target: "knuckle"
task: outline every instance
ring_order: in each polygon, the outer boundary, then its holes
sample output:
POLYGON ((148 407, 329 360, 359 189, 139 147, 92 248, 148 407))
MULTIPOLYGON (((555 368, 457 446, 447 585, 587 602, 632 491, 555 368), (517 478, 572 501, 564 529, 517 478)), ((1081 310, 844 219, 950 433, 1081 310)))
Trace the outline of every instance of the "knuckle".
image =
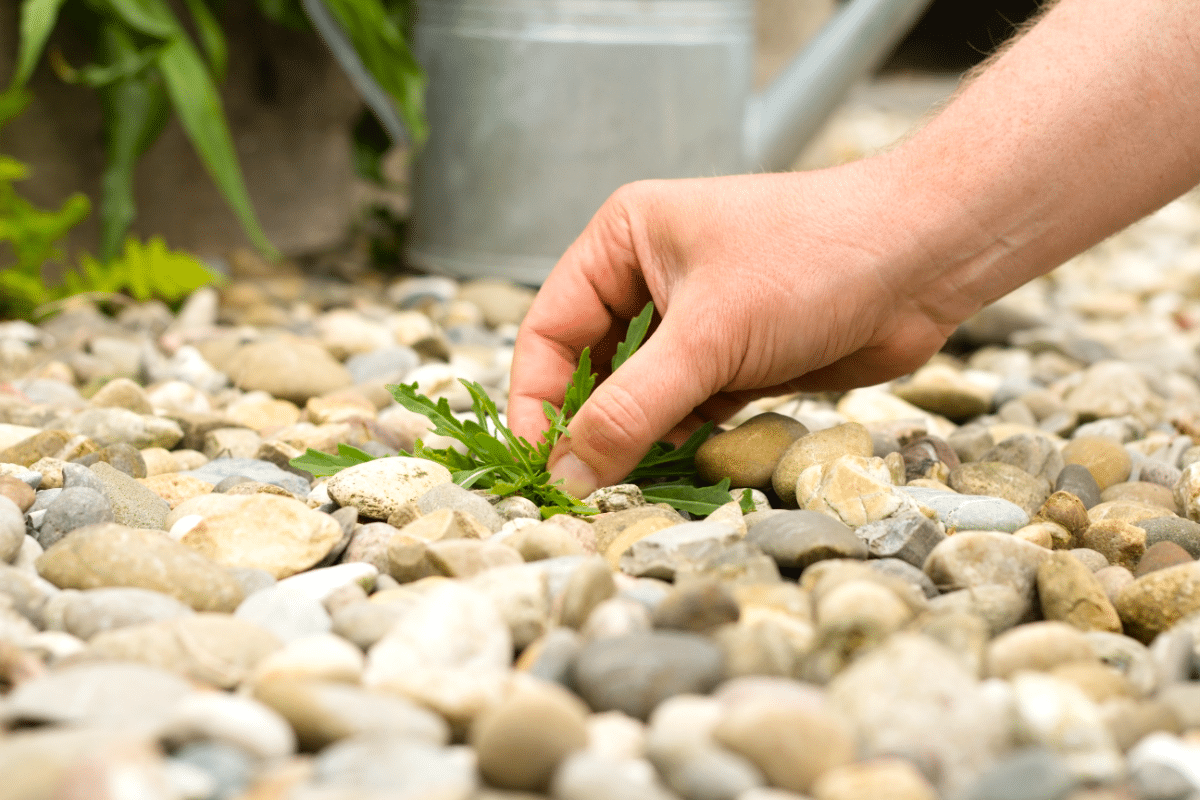
POLYGON ((633 452, 643 446, 641 441, 648 422, 648 418, 641 403, 629 392, 620 386, 612 386, 606 391, 594 395, 589 404, 587 420, 591 423, 584 428, 582 439, 583 446, 610 459, 625 460, 632 455, 641 456, 633 452))

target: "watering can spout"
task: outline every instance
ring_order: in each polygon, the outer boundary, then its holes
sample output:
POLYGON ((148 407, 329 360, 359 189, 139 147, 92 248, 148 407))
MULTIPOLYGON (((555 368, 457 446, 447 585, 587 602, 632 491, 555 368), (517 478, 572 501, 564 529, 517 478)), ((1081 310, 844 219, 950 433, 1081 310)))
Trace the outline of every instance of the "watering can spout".
POLYGON ((745 119, 744 144, 747 167, 754 170, 775 171, 787 169, 856 80, 879 64, 925 9, 930 0, 847 0, 811 41, 765 90, 751 98, 745 119))

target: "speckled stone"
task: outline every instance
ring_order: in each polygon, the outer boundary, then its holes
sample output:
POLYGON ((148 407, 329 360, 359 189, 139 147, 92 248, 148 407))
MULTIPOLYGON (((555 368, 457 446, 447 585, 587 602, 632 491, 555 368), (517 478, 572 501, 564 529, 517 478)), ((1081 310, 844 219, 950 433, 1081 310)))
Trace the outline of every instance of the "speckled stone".
POLYGON ((166 519, 170 509, 168 503, 148 488, 132 477, 103 462, 99 462, 89 467, 104 485, 106 496, 111 504, 115 522, 131 527, 162 530, 166 528, 166 519))
POLYGON ((1148 644, 1156 636, 1190 614, 1200 610, 1200 562, 1192 562, 1151 572, 1137 579, 1121 590, 1114 604, 1124 624, 1126 634, 1148 644))

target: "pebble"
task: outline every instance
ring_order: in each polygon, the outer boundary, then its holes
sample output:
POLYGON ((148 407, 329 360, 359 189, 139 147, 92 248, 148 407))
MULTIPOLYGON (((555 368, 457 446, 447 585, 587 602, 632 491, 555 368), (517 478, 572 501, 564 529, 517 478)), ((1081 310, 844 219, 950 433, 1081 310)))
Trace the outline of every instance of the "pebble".
POLYGON ((832 707, 845 716, 859 744, 861 757, 898 756, 911 760, 923 774, 935 777, 935 788, 947 795, 962 790, 1009 748, 1009 733, 1001 702, 988 693, 955 655, 928 637, 909 633, 896 633, 878 648, 863 655, 834 678, 827 690, 832 707))
POLYGON ((422 514, 427 515, 439 510, 448 509, 465 513, 474 519, 478 524, 482 524, 487 531, 494 532, 500 529, 504 522, 503 518, 487 500, 453 483, 445 482, 434 486, 416 498, 416 503, 422 514))
POLYGON ((110 523, 78 529, 50 548, 37 559, 37 571, 41 576, 60 588, 87 589, 125 586, 160 591, 177 599, 198 611, 233 611, 243 599, 243 591, 231 575, 210 559, 158 532, 110 523))
POLYGON ((408 457, 379 458, 344 469, 329 479, 326 485, 331 497, 342 506, 354 506, 362 516, 374 519, 385 520, 403 504, 417 500, 426 491, 436 485, 450 481, 450 473, 446 468, 427 460, 408 457))
POLYGON ((1054 490, 1066 492, 1078 497, 1085 507, 1089 509, 1101 502, 1101 488, 1087 467, 1077 464, 1066 463, 1054 484, 1054 490))
POLYGON ((1105 557, 1108 563, 1123 566, 1133 571, 1146 551, 1146 534, 1144 530, 1128 522, 1114 519, 1104 519, 1091 524, 1077 539, 1078 545, 1098 552, 1105 557))
POLYGON ((260 662, 280 647, 280 642, 269 632, 256 625, 227 614, 202 613, 162 621, 130 626, 99 633, 89 641, 90 652, 101 658, 119 661, 132 661, 159 667, 201 683, 227 689, 236 687, 251 676, 260 662))
POLYGON ((894 486, 892 472, 883 459, 850 455, 846 455, 808 467, 800 475, 795 485, 796 501, 801 508, 826 514, 854 528, 879 520, 903 510, 916 509, 911 500, 894 486))
POLYGON ((795 510, 775 515, 751 527, 745 537, 747 543, 754 545, 773 558, 781 568, 801 570, 816 562, 831 558, 852 558, 865 559, 868 554, 868 547, 855 531, 838 519, 815 511, 795 510))
POLYGON ((1195 560, 1189 553, 1177 544, 1167 541, 1161 541, 1147 548, 1138 562, 1134 577, 1140 577, 1156 570, 1188 563, 1195 560))
POLYGON ((1017 730, 1023 739, 1048 748, 1061 757, 1068 772, 1080 782, 1107 783, 1120 778, 1124 771, 1124 760, 1102 719, 1098 707, 1078 687, 1051 676, 1034 672, 1022 672, 1011 679, 1017 730))
POLYGON ((133 478, 103 462, 97 462, 90 469, 103 485, 105 496, 111 504, 112 512, 116 522, 130 527, 163 530, 167 527, 166 518, 170 510, 167 502, 133 478))
POLYGON ((812 789, 813 800, 857 800, 874 797, 887 797, 893 800, 936 800, 936 791, 926 778, 909 762, 896 758, 878 758, 869 761, 844 765, 825 772, 815 783, 812 789))
POLYGON ((1188 552, 1192 558, 1200 558, 1200 524, 1184 518, 1172 516, 1166 516, 1137 521, 1136 525, 1146 531, 1146 545, 1148 549, 1161 542, 1167 541, 1178 545, 1188 552))
POLYGON ((108 663, 98 662, 65 666, 17 686, 6 696, 5 715, 8 721, 36 723, 62 723, 128 731, 153 731, 169 716, 175 705, 191 695, 193 690, 186 679, 164 669, 137 663, 108 663))
POLYGON ((250 679, 255 683, 283 678, 356 684, 361 681, 365 662, 364 654, 361 649, 338 636, 326 633, 316 633, 291 640, 258 662, 250 679))
POLYGON ((907 486, 900 489, 921 505, 933 510, 947 532, 982 530, 1013 532, 1029 524, 1030 516, 1028 512, 1006 499, 991 496, 962 494, 919 487, 907 486))
POLYGON ((1151 572, 1135 580, 1120 591, 1114 603, 1124 625, 1126 634, 1148 644, 1156 636, 1190 614, 1200 610, 1200 562, 1193 562, 1151 572))
POLYGON ((856 750, 852 726, 839 710, 816 698, 799 695, 787 696, 782 693, 764 693, 760 698, 750 697, 740 701, 730 697, 727 709, 713 730, 713 736, 720 744, 745 757, 761 770, 773 786, 800 793, 808 792, 816 781, 831 770, 854 761, 856 750))
MULTIPOLYGON (((46 508, 37 532, 37 539, 42 548, 49 548, 73 530, 89 525, 115 522, 115 518, 112 507, 105 495, 90 488, 79 487, 63 489, 46 508)), ((22 539, 24 534, 22 523, 22 539)), ((21 540, 17 540, 18 548, 21 540)))
POLYGON ((683 693, 703 693, 711 690, 723 677, 723 660, 720 649, 703 636, 682 632, 662 631, 651 633, 638 633, 595 640, 583 647, 576 660, 572 674, 572 685, 593 710, 600 712, 618 710, 636 718, 645 719, 665 699, 683 693))
POLYGON ((772 476, 788 448, 798 439, 808 433, 808 428, 795 419, 773 412, 767 412, 755 416, 730 430, 721 432, 707 440, 697 451, 695 460, 697 473, 706 484, 714 484, 726 477, 730 478, 732 487, 747 487, 765 490, 771 487, 772 476))
POLYGON ((215 486, 225 479, 236 476, 271 484, 278 486, 294 494, 303 496, 309 492, 309 481, 300 476, 282 469, 271 462, 257 459, 218 458, 193 468, 180 470, 180 474, 200 480, 215 486))
POLYGON ((166 523, 172 530, 183 521, 190 522, 179 538, 182 544, 220 564, 232 567, 250 567, 265 570, 278 580, 316 566, 343 537, 342 528, 331 516, 312 510, 298 500, 270 494, 236 495, 206 494, 181 503, 166 517, 166 523))
POLYGON ((502 702, 481 714, 472 725, 470 740, 476 751, 480 772, 490 785, 501 789, 535 791, 546 789, 560 763, 573 753, 584 748, 589 740, 586 722, 588 710, 575 696, 557 685, 536 681, 523 683, 502 702))
POLYGON ((1044 800, 1048 798, 1066 797, 1081 783, 1068 769, 1062 758, 1046 747, 1027 746, 1003 758, 983 773, 966 794, 967 800, 1044 800))
POLYGON ((252 698, 220 692, 193 692, 174 704, 161 724, 159 735, 166 742, 175 746, 197 741, 217 741, 231 745, 256 758, 266 760, 281 759, 294 754, 297 744, 296 736, 288 721, 268 706, 252 698))
POLYGON ((1128 480, 1132 467, 1131 457, 1119 441, 1101 436, 1085 436, 1077 435, 1062 449, 1062 457, 1066 465, 1078 465, 1087 469, 1101 491, 1113 485, 1128 480))
POLYGON ((471 752, 464 748, 449 748, 437 747, 402 736, 371 736, 344 739, 322 750, 313 763, 313 780, 316 786, 325 791, 336 790, 346 793, 355 792, 358 796, 385 793, 400 797, 425 797, 449 800, 468 800, 477 787, 476 762, 471 752))
POLYGON ((310 751, 320 750, 337 741, 374 736, 403 739, 443 747, 450 741, 450 728, 441 717, 409 700, 392 694, 373 691, 345 683, 298 679, 293 677, 271 676, 255 682, 252 692, 255 699, 286 720, 301 747, 310 751))
POLYGON ((28 510, 35 500, 35 490, 27 483, 10 475, 0 475, 0 495, 12 501, 22 513, 28 510))
POLYGON ((1036 477, 1011 464, 994 462, 977 462, 964 464, 951 471, 949 478, 949 486, 962 494, 973 495, 984 495, 1002 498, 1018 506, 1029 516, 1035 515, 1051 493, 1050 484, 1045 478, 1036 477))
POLYGON ((1030 475, 1043 478, 1053 484, 1065 465, 1059 449, 1049 437, 1040 434, 1026 433, 1008 437, 976 459, 981 462, 1002 462, 1018 468, 1030 475))
POLYGON ((675 586, 653 610, 652 623, 658 629, 689 631, 694 633, 707 634, 725 624, 736 623, 740 615, 738 604, 731 591, 719 582, 711 579, 695 579, 675 586))
MULTIPOLYGON (((137 413, 121 408, 92 408, 71 416, 64 423, 64 430, 68 433, 85 436, 100 447, 121 443, 130 445, 137 449, 153 447, 173 448, 183 437, 183 431, 177 422, 167 418, 137 413)), ((41 455, 54 455, 44 451, 41 455)))
POLYGON ((61 629, 86 641, 105 631, 146 623, 173 619, 193 614, 192 609, 175 598, 161 592, 137 588, 122 587, 118 588, 102 588, 60 593, 55 599, 62 598, 62 604, 52 614, 63 623, 61 629))
POLYGON ((396 622, 386 635, 370 648, 363 683, 366 687, 395 692, 427 706, 439 713, 455 726, 465 726, 481 711, 497 702, 504 694, 513 652, 512 638, 507 625, 491 599, 481 591, 461 582, 444 580, 435 582, 396 622))
POLYGON ((309 399, 350 385, 352 381, 349 372, 320 345, 314 342, 292 337, 279 337, 246 343, 233 352, 222 367, 234 384, 246 391, 262 390, 275 397, 302 404, 309 399))
POLYGON ((1038 566, 1051 555, 1050 551, 1006 534, 986 531, 966 531, 950 537, 933 549, 924 566, 924 571, 941 591, 999 584, 1013 589, 1019 597, 1033 599, 1035 593, 1038 566))
POLYGON ((1062 664, 1095 659, 1091 643, 1081 630, 1063 622, 1053 621, 1044 621, 1020 625, 999 635, 989 644, 986 659, 986 668, 988 676, 1008 679, 1018 672, 1029 670, 1046 672, 1062 664))
POLYGON ((796 493, 796 483, 803 471, 809 467, 830 461, 844 455, 873 456, 874 448, 870 433, 859 423, 847 423, 806 434, 791 444, 781 458, 772 475, 772 486, 785 507, 797 506, 796 493))
POLYGON ((332 627, 331 618, 320 601, 295 588, 279 583, 248 596, 235 610, 235 616, 250 622, 271 633, 284 644, 306 637, 328 632, 332 627))
POLYGON ((946 538, 946 533, 937 523, 922 514, 910 512, 896 514, 888 518, 859 527, 853 533, 867 545, 870 557, 880 559, 894 558, 920 568, 936 545, 946 538))
POLYGON ((1037 571, 1038 594, 1044 619, 1065 622, 1083 631, 1098 630, 1118 633, 1122 631, 1121 622, 1101 582, 1092 571, 1077 558, 1066 551, 1055 551, 1039 565, 1037 571))
POLYGON ((718 522, 691 522, 665 528, 639 539, 630 546, 620 558, 620 569, 626 573, 637 576, 672 579, 677 569, 684 563, 695 560, 713 551, 732 544, 740 539, 738 532, 733 526, 718 522))

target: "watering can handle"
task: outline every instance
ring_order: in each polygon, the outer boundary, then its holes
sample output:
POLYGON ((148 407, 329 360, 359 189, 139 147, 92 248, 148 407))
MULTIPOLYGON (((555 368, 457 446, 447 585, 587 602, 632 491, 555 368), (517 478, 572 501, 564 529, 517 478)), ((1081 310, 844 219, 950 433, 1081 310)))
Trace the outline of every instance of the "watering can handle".
POLYGON ((744 136, 746 165, 752 169, 774 171, 787 169, 853 84, 868 71, 877 66, 927 7, 929 0, 848 0, 843 5, 770 86, 752 98, 746 115, 744 136))
POLYGON ((301 0, 302 5, 311 22, 330 50, 364 102, 370 107, 394 144, 399 145, 411 141, 388 94, 366 68, 346 33, 323 0, 301 0))

